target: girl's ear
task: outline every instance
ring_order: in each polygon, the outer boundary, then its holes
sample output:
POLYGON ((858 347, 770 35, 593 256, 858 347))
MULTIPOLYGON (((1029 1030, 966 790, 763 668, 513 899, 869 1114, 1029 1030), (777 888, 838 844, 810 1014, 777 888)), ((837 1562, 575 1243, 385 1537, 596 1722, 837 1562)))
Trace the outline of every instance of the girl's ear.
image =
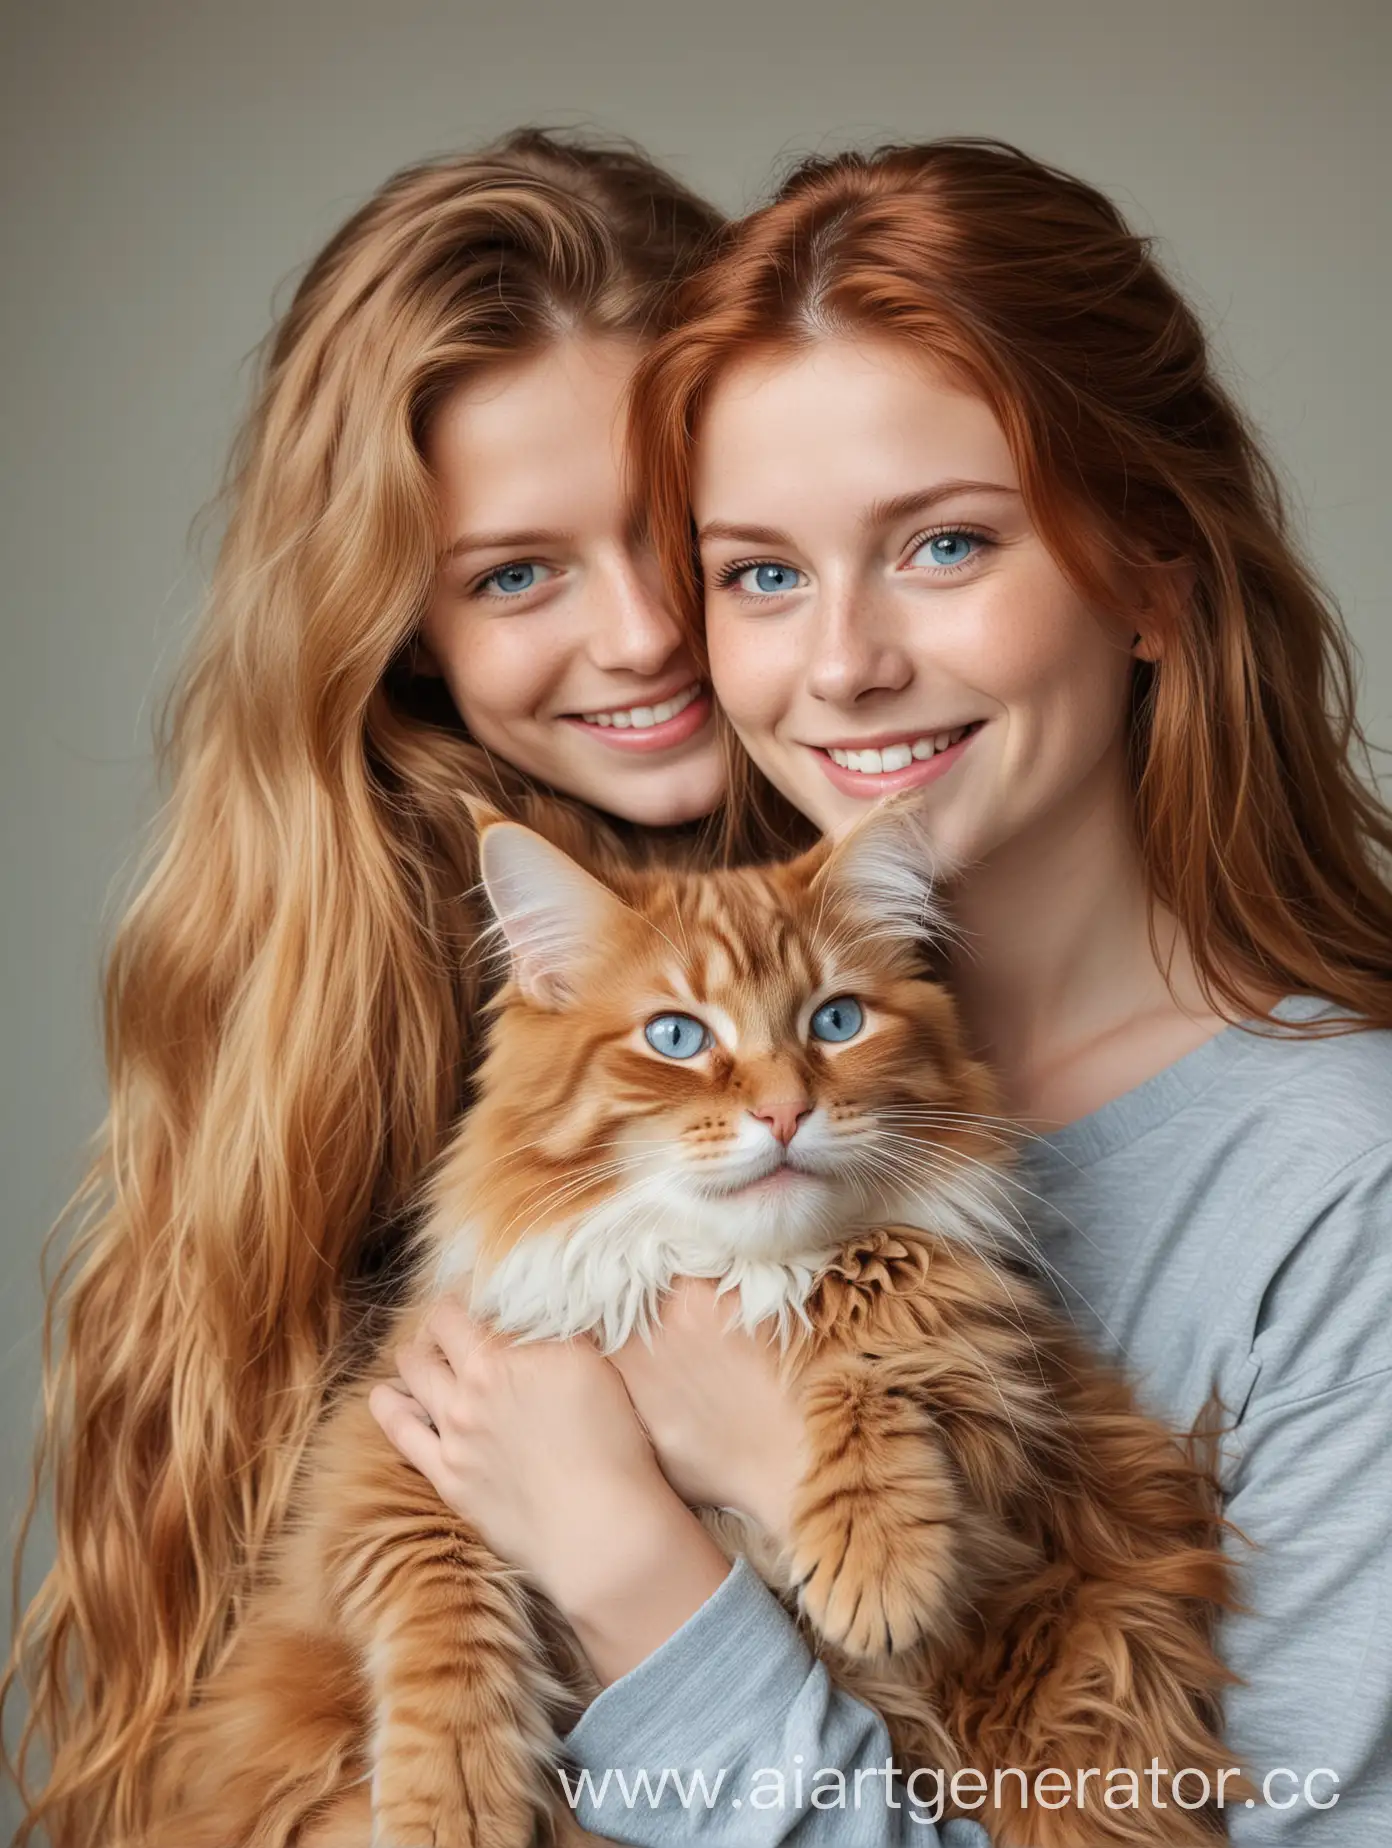
POLYGON ((437 658, 422 630, 417 629, 409 644, 407 655, 408 671, 413 678, 443 679, 443 671, 437 658))
POLYGON ((513 978, 527 998, 547 1008, 562 1008, 576 997, 580 969, 612 935, 629 910, 612 892, 541 836, 515 822, 495 820, 481 828, 479 853, 482 882, 510 955, 513 978))
POLYGON ((952 934, 938 892, 956 868, 933 842, 922 798, 915 790, 882 801, 829 848, 823 844, 811 851, 825 855, 812 883, 823 889, 831 889, 864 918, 868 936, 918 943, 952 934))
POLYGON ((1164 636, 1178 613, 1192 602, 1197 582, 1197 569, 1189 559, 1155 559, 1145 570, 1139 603, 1134 613, 1135 631, 1129 650, 1135 659, 1153 663, 1161 660, 1164 652, 1164 636))

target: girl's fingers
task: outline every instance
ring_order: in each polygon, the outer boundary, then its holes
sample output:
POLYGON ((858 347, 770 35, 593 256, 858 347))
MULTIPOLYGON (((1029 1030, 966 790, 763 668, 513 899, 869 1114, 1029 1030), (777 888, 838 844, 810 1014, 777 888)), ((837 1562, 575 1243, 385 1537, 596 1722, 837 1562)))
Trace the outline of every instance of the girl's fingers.
POLYGON ((456 1377, 461 1377, 472 1355, 497 1339, 486 1326, 472 1317, 458 1301, 452 1298, 444 1298, 437 1302, 426 1315, 420 1331, 424 1339, 436 1344, 456 1377))
POLYGON ((428 1411, 412 1393, 404 1380, 399 1378, 386 1383, 389 1389, 399 1396, 413 1417, 428 1429, 437 1430, 435 1422, 428 1411))
POLYGON ((442 1428, 444 1409, 452 1394, 458 1391, 457 1379, 448 1366, 423 1346, 413 1344, 399 1348, 394 1356, 399 1374, 407 1390, 437 1432, 442 1428))
POLYGON ((423 1415, 423 1410, 413 1398, 389 1383, 379 1382, 369 1393, 369 1408, 385 1435, 401 1455, 439 1491, 440 1439, 423 1415))

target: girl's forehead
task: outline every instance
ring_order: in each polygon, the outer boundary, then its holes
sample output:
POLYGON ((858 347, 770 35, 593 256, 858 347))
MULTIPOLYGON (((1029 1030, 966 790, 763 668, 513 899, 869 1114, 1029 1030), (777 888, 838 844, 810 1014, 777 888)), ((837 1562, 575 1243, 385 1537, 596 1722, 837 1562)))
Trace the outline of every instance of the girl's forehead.
POLYGON ((989 403, 929 360, 910 354, 897 343, 846 340, 740 364, 711 396, 695 450, 691 498, 701 542, 723 539, 756 542, 747 527, 771 528, 766 541, 820 530, 829 515, 863 523, 883 504, 954 481, 998 484, 1009 491, 1018 487, 1018 470, 1008 439, 989 403))

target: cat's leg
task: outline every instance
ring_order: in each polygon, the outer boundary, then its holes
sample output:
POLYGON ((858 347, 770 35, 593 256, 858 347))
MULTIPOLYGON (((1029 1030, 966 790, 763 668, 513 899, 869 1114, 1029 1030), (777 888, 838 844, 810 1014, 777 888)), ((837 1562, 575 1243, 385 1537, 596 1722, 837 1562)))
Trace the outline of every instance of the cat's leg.
MULTIPOLYGON (((202 1688, 197 1703, 178 1717, 159 1765, 152 1809, 158 1821, 142 1840, 142 1848, 287 1848, 300 1842, 299 1825, 364 1773, 365 1710, 360 1666, 341 1639, 305 1623, 296 1625, 264 1601, 250 1613, 225 1664, 202 1688)), ((351 1848, 366 1848, 369 1830, 362 1828, 351 1848)))
POLYGON ((809 1620, 849 1656, 869 1662, 922 1646, 940 1660, 986 1585, 1016 1578, 1035 1563, 1030 1549, 1012 1529, 1008 1509, 1033 1472, 1020 1433, 1037 1425, 1040 1384, 1031 1340, 1009 1289, 991 1269, 928 1236, 894 1228, 862 1234, 830 1263, 806 1304, 807 1326, 791 1345, 787 1361, 803 1391, 808 1458, 793 1513, 792 1574, 809 1620))
POLYGON ((546 1660, 526 1587, 440 1499, 436 1490, 392 1450, 367 1408, 365 1391, 341 1406, 319 1452, 314 1518, 293 1543, 297 1553, 322 1575, 345 1637, 358 1656, 366 1681, 373 1818, 372 1848, 529 1848, 554 1794, 554 1716, 567 1694, 546 1660))
MULTIPOLYGON (((369 1784, 364 1781, 346 1792, 314 1820, 305 1824, 295 1838, 294 1848, 367 1848, 372 1839, 372 1804, 369 1784)), ((536 1839, 537 1848, 614 1848, 607 1838, 599 1837, 584 1829, 562 1803, 548 1823, 541 1824, 536 1839)))
POLYGON ((375 1709, 372 1740, 374 1848, 529 1848, 552 1792, 546 1775, 556 1739, 550 1721, 552 1682, 529 1648, 529 1633, 522 1596, 491 1561, 470 1558, 464 1549, 446 1546, 430 1557, 415 1548, 409 1570, 415 1582, 376 1626, 368 1652, 375 1709))
POLYGON ((819 1354, 800 1375, 807 1461, 792 1512, 790 1575, 803 1612, 819 1633, 852 1658, 874 1659, 909 1650, 922 1642, 944 1641, 955 1631, 971 1576, 964 1556, 978 1518, 961 1489, 929 1412, 896 1379, 894 1370, 859 1352, 831 1349, 819 1354))

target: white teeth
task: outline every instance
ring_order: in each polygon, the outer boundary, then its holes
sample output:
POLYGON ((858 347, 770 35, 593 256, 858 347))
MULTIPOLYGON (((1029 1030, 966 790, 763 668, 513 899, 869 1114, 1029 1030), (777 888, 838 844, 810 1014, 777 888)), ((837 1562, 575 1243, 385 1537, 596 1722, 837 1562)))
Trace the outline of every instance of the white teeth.
POLYGON ((622 729, 647 729, 667 721, 682 711, 698 697, 702 689, 699 682, 655 706, 641 705, 626 709, 580 715, 586 724, 622 729))
POLYGON ((880 775, 902 770, 915 761, 923 761, 959 742, 972 727, 964 726, 948 732, 926 735, 878 749, 846 749, 830 746, 827 753, 838 766, 865 774, 880 775))

